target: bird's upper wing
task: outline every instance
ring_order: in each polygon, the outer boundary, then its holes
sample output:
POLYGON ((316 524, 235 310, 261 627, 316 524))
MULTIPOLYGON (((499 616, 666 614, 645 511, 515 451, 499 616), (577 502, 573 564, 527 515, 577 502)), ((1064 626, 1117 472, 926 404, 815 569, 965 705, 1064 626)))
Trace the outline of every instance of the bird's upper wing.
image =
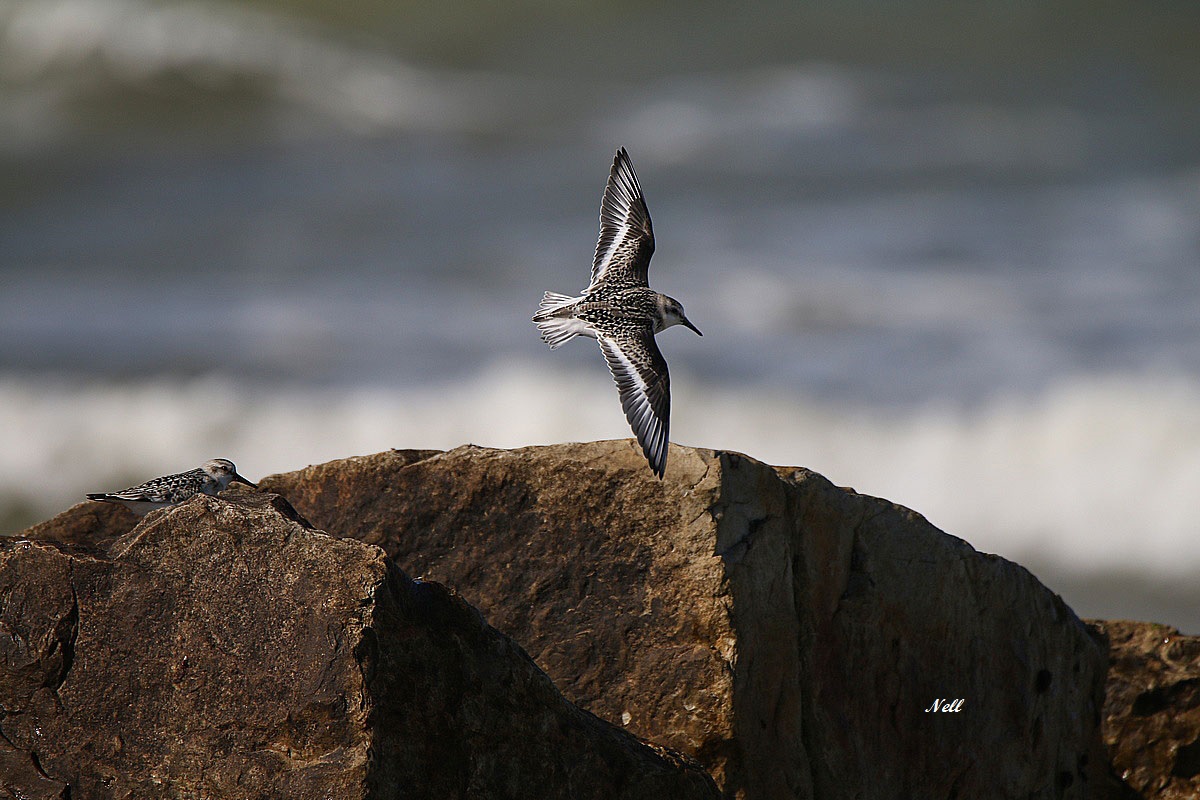
POLYGON ((655 247, 651 221, 634 168, 625 149, 621 147, 616 153, 602 202, 600 214, 600 230, 592 268, 590 288, 603 281, 610 281, 626 284, 647 285, 647 270, 655 247))
POLYGON ((106 493, 104 497, 130 501, 165 502, 177 502, 187 498, 201 486, 206 473, 200 468, 183 473, 156 478, 134 487, 115 492, 106 493))
POLYGON ((624 412, 653 472, 661 478, 665 470, 669 442, 670 382, 667 364, 656 344, 651 326, 647 324, 643 329, 613 336, 599 336, 598 341, 618 389, 624 412))

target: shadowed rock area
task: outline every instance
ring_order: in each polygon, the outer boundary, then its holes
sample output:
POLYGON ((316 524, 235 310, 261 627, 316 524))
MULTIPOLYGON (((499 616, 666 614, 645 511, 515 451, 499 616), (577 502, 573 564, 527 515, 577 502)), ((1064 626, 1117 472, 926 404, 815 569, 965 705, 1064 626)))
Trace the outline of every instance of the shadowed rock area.
POLYGON ((1114 770, 1136 794, 1129 795, 1150 800, 1189 800, 1200 796, 1200 637, 1182 635, 1174 628, 1153 623, 1121 621, 1091 621, 1110 641, 1110 670, 1101 732, 1114 770))
POLYGON ((518 645, 486 624, 476 610, 440 584, 409 580, 375 547, 313 531, 279 496, 240 490, 215 498, 201 496, 130 526, 133 518, 98 504, 84 504, 29 532, 41 538, 0 540, 0 796, 31 798, 191 797, 234 798, 699 798, 719 796, 709 777, 696 765, 663 748, 645 743, 567 702, 518 645), (71 541, 65 545, 44 539, 57 534, 71 541))
POLYGON ((708 768, 729 798, 1082 798, 1101 794, 1093 775, 1106 663, 1104 647, 1060 600, 1018 565, 976 551, 903 507, 837 487, 807 469, 771 467, 736 454, 674 446, 665 481, 654 480, 632 441, 616 441, 506 451, 467 447, 444 453, 397 451, 330 463, 262 480, 261 485, 286 496, 303 515, 330 533, 379 545, 404 569, 448 584, 527 650, 569 699, 614 724, 693 756, 708 768), (929 711, 935 701, 956 701, 960 711, 929 711))

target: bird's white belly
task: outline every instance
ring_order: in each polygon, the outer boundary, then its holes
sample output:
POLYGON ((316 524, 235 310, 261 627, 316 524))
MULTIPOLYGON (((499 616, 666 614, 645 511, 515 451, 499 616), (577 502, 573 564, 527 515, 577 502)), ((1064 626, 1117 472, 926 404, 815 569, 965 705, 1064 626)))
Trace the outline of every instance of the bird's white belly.
POLYGON ((173 503, 163 502, 143 501, 121 500, 115 501, 124 506, 138 516, 144 516, 151 511, 168 507, 173 503))

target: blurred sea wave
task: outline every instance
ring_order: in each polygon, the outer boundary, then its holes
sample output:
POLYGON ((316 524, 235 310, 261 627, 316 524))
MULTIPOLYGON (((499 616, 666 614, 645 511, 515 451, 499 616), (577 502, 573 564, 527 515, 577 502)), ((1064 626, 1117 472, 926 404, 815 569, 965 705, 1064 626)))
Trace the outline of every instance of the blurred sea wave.
MULTIPOLYGON (((985 550, 1092 571, 1117 570, 1135 564, 1171 580, 1183 580, 1200 568, 1200 553, 1189 547, 1200 505, 1200 448, 1178 445, 1200 442, 1200 383, 1163 377, 1066 380, 1040 398, 996 397, 968 411, 947 406, 893 411, 831 403, 770 390, 748 393, 734 386, 714 387, 685 371, 677 371, 673 439, 682 444, 740 451, 779 465, 817 465, 833 481, 922 510, 937 524, 985 550), (1134 536, 1103 536, 1106 531, 1130 531, 1134 536)), ((209 377, 182 381, 158 379, 80 384, 48 379, 0 378, 0 406, 10 445, 0 455, 0 478, 10 499, 32 507, 61 508, 98 487, 96 475, 128 481, 221 453, 234 454, 247 475, 261 475, 392 447, 449 449, 465 443, 502 447, 626 437, 624 419, 612 413, 607 375, 574 362, 565 372, 528 361, 496 364, 465 380, 403 388, 280 389, 209 377)))
POLYGON ((615 146, 628 146, 642 179, 659 239, 652 281, 682 301, 706 337, 661 336, 675 378, 673 440, 742 451, 767 462, 808 465, 840 483, 914 507, 946 530, 1063 581, 1080 612, 1148 614, 1200 630, 1200 600, 1186 586, 1200 559, 1200 313, 1200 38, 1200 11, 1161 6, 874 4, 807 10, 773 1, 746 15, 713 4, 465 5, 456 13, 383 4, 118 0, 0 1, 0 438, 0 522, 8 533, 92 492, 226 455, 251 477, 387 447, 509 446, 629 435, 602 363, 586 342, 549 354, 527 320, 542 290, 581 289, 590 263, 603 180, 615 146), (1110 600, 1114 587, 1146 604, 1110 600))

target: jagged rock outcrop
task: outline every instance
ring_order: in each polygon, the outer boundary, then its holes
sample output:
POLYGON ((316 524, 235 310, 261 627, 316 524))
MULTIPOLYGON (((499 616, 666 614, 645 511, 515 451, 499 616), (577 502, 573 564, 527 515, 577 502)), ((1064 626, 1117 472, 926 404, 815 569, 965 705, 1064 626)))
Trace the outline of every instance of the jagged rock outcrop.
POLYGON ((1018 565, 976 551, 905 508, 841 488, 802 468, 773 468, 740 455, 674 446, 665 481, 654 480, 634 444, 620 441, 503 451, 466 447, 449 452, 397 451, 325 464, 261 481, 325 531, 379 545, 404 569, 452 585, 491 622, 524 646, 570 700, 640 735, 694 756, 712 771, 726 796, 753 798, 1080 798, 1090 796, 1106 663, 1104 647, 1060 600, 1018 565), (935 702, 956 701, 959 711, 929 711, 935 702))
POLYGON ((82 502, 46 521, 36 524, 18 534, 18 538, 52 541, 91 551, 103 551, 119 537, 129 532, 138 523, 139 518, 120 504, 100 502, 82 502))
POLYGON ((1189 800, 1200 797, 1200 637, 1181 635, 1177 629, 1154 623, 1119 621, 1090 621, 1110 640, 1110 665, 1101 731, 1115 773, 1140 797, 1150 800, 1189 800))
POLYGON ((102 543, 132 520, 96 504, 82 505, 29 533, 41 538, 0 540, 0 796, 28 798, 118 798, 131 797, 294 798, 716 798, 717 790, 704 770, 668 750, 645 742, 567 702, 518 645, 487 625, 476 610, 440 584, 410 580, 376 547, 315 532, 278 496, 244 490, 197 497, 174 509, 153 513, 106 546, 102 543), (68 546, 43 539, 57 533, 71 539, 68 546))

